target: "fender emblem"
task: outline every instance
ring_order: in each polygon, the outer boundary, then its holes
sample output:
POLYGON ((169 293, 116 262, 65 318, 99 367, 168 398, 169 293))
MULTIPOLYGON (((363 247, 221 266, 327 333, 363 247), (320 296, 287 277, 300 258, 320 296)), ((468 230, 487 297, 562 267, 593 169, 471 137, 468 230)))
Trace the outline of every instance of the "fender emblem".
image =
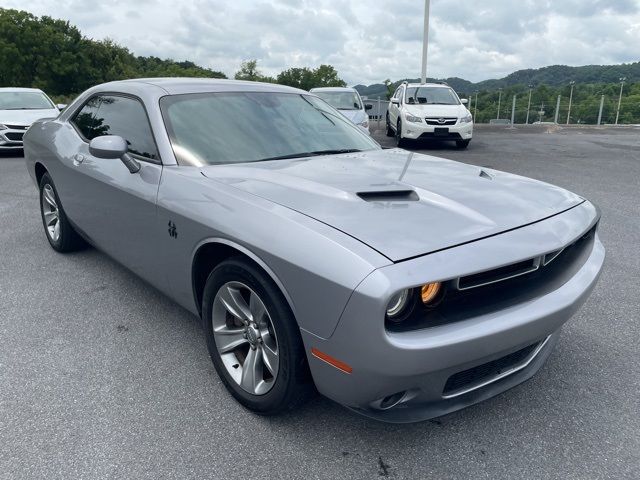
POLYGON ((178 235, 176 226, 174 222, 170 221, 168 223, 168 232, 171 238, 177 238, 178 235))

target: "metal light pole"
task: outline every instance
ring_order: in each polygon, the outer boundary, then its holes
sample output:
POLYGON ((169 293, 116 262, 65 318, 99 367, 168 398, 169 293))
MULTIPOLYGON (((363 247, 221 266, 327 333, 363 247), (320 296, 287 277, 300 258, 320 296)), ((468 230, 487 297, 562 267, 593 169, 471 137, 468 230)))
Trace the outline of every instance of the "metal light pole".
POLYGON ((421 80, 422 84, 426 83, 427 63, 428 39, 429 24, 429 20, 430 0, 425 0, 424 24, 423 37, 422 67, 421 80))
POLYGON ((615 125, 618 125, 618 122, 621 104, 621 99, 623 90, 624 82, 626 81, 626 77, 621 77, 620 80, 621 84, 619 98, 617 109, 616 117, 615 121, 615 125))
POLYGON ((567 117, 566 124, 568 125, 570 120, 570 116, 572 103, 572 98, 573 90, 575 83, 575 81, 570 81, 570 87, 571 85, 569 104, 567 117))
POLYGON ((532 91, 533 85, 528 85, 529 89, 528 105, 527 110, 526 119, 525 124, 528 124, 529 118, 530 109, 531 103, 532 91))
POLYGON ((605 95, 601 95, 600 105, 599 110, 597 122, 597 125, 600 125, 601 123, 603 108, 605 95))
POLYGON ((478 94, 478 93, 477 89, 475 92, 474 115, 474 121, 476 121, 477 115, 478 94))
POLYGON ((499 94, 498 107, 496 120, 500 118, 500 110, 501 98, 502 88, 499 88, 499 94))

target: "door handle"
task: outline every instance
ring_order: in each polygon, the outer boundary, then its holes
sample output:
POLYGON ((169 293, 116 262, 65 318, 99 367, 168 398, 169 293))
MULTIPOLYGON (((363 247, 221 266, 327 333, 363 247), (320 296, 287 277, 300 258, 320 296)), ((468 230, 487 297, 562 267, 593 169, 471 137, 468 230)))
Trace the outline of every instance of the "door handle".
POLYGON ((74 165, 78 166, 79 165, 83 162, 85 158, 84 155, 80 154, 76 154, 75 156, 74 154, 73 161, 74 165))

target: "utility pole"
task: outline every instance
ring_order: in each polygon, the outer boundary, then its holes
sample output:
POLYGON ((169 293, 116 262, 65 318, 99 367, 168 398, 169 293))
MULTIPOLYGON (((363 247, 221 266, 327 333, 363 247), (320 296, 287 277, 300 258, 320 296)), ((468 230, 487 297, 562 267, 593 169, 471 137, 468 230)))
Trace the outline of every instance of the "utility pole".
POLYGON ((617 109, 616 117, 615 121, 615 125, 618 125, 618 122, 621 104, 621 100, 623 89, 624 83, 626 79, 626 77, 621 77, 620 80, 621 84, 619 98, 617 109))
POLYGON ((528 105, 527 109, 526 118, 525 124, 528 124, 529 118, 530 109, 531 103, 532 91, 533 85, 528 85, 529 89, 528 105))
POLYGON ((496 120, 500 118, 500 110, 501 98, 502 88, 499 88, 499 92, 498 107, 496 120))
POLYGON ((575 83, 576 82, 572 80, 570 83, 571 88, 570 93, 569 105, 568 109, 567 118, 566 124, 568 125, 570 121, 570 117, 572 102, 572 98, 573 90, 575 83))
POLYGON ((516 95, 513 95, 512 107, 511 118, 511 126, 513 126, 514 125, 515 117, 516 97, 516 95))
POLYGON ((428 38, 429 26, 429 20, 430 0, 425 0, 424 24, 423 37, 423 42, 422 65, 421 82, 422 84, 426 83, 427 67, 428 38))
POLYGON ((558 124, 559 111, 560 105, 561 95, 558 95, 555 113, 554 122, 556 124, 558 124))

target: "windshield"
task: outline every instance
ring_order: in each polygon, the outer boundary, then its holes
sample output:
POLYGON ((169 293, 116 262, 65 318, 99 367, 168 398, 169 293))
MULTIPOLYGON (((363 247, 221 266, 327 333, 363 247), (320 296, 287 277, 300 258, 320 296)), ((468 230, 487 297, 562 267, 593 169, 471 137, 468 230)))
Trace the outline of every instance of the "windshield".
POLYGON ((308 95, 266 92, 242 92, 238 93, 209 93, 166 96, 161 99, 160 104, 164 120, 178 163, 185 165, 223 164, 249 162, 282 158, 291 158, 322 154, 379 149, 378 144, 334 109, 318 98, 308 95))
POLYGON ((8 92, 0 92, 0 110, 21 110, 44 109, 51 109, 55 108, 54 106, 44 94, 40 92, 8 92))
POLYGON ((335 108, 341 110, 362 110, 362 105, 359 97, 355 92, 321 91, 314 91, 313 93, 317 95, 335 108))
POLYGON ((440 87, 423 86, 419 87, 407 87, 405 99, 407 104, 429 104, 452 105, 458 105, 459 101, 452 89, 445 87, 440 87))

